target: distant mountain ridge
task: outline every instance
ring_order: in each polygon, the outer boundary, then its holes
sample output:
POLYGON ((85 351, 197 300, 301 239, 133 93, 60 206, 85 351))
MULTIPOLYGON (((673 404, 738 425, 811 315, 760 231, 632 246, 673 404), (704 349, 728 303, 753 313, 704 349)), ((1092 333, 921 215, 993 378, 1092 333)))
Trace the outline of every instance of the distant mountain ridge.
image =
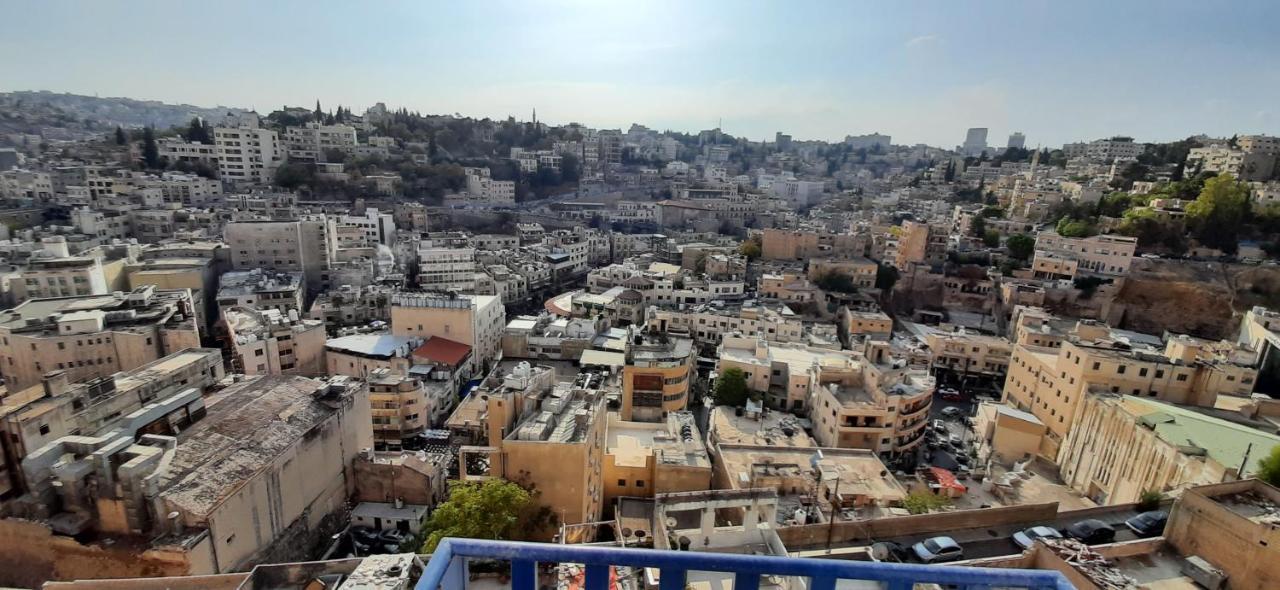
POLYGON ((229 112, 242 113, 248 109, 220 106, 210 108, 184 104, 175 105, 153 100, 142 100, 120 97, 98 97, 46 91, 15 91, 0 93, 0 111, 19 111, 36 108, 51 107, 79 119, 88 127, 112 128, 118 126, 129 128, 153 125, 158 128, 186 125, 192 117, 198 116, 216 122, 229 112))

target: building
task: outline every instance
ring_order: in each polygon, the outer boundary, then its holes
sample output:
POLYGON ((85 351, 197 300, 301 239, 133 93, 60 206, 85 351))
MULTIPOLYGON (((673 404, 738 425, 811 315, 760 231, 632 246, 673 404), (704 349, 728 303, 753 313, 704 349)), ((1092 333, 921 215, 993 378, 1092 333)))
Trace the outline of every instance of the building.
POLYGON ((633 422, 621 420, 617 413, 609 413, 605 436, 606 441, 602 460, 605 510, 611 512, 619 498, 651 498, 659 494, 711 490, 712 482, 712 464, 692 413, 686 411, 670 412, 664 421, 656 422, 633 422))
POLYGON ((987 144, 988 128, 971 128, 967 130, 965 140, 959 151, 968 156, 976 156, 981 154, 987 149, 987 144))
POLYGON ((419 243, 417 251, 418 263, 418 287, 423 290, 432 291, 469 293, 476 291, 476 277, 478 270, 476 259, 476 250, 471 247, 452 247, 435 244, 431 241, 424 241, 419 243))
POLYGON ((815 281, 824 276, 831 275, 837 275, 849 278, 853 287, 860 289, 871 289, 875 288, 878 267, 877 263, 865 258, 858 257, 850 259, 841 260, 824 258, 809 259, 807 274, 808 279, 815 281))
POLYGON ((998 385, 1002 383, 1007 372, 1014 344, 1002 337, 970 333, 961 328, 954 332, 945 332, 938 330, 930 330, 925 338, 925 342, 932 357, 931 364, 935 372, 944 371, 962 380, 972 378, 988 380, 998 385))
POLYGON ((1059 448, 1077 422, 1080 406, 1089 392, 1107 392, 1151 398, 1176 404, 1212 407, 1219 395, 1248 395, 1252 390, 1258 373, 1251 367, 1253 357, 1227 343, 1212 343, 1183 336, 1172 336, 1161 346, 1158 339, 1154 345, 1103 325, 1081 321, 1070 336, 1055 348, 1017 343, 1014 347, 1004 388, 1004 402, 1036 416, 1048 427, 1040 455, 1052 460, 1058 456, 1059 448))
POLYGON ((490 366, 501 358, 501 342, 505 324, 505 308, 497 296, 475 295, 403 293, 391 296, 391 317, 392 333, 398 336, 424 338, 431 336, 439 336, 471 347, 474 360, 473 371, 477 374, 486 374, 490 366))
POLYGON ((1268 423, 1247 424, 1242 416, 1217 413, 1209 409, 1176 405, 1138 396, 1117 394, 1105 391, 1086 394, 1078 412, 1076 422, 1065 441, 1057 461, 1064 483, 1099 504, 1119 504, 1139 501, 1144 491, 1173 492, 1188 487, 1247 478, 1257 472, 1259 458, 1267 456, 1271 449, 1280 447, 1280 435, 1257 428, 1268 423))
POLYGON ((412 336, 399 336, 386 333, 348 335, 329 339, 325 345, 325 359, 327 366, 327 373, 333 375, 344 375, 364 379, 378 371, 387 370, 396 375, 408 375, 413 364, 412 351, 422 344, 424 338, 412 336))
POLYGON ((324 375, 327 367, 324 359, 326 334, 324 322, 312 319, 300 319, 296 311, 285 311, 277 308, 259 309, 252 306, 237 305, 222 309, 222 316, 226 347, 230 352, 230 365, 233 371, 249 375, 282 374, 313 376, 324 375))
POLYGON ((1204 147, 1191 148, 1186 158, 1186 169, 1190 171, 1212 172, 1231 175, 1238 179, 1246 181, 1258 181, 1270 179, 1275 169, 1276 153, 1265 150, 1269 143, 1259 141, 1249 143, 1264 151, 1252 151, 1234 148, 1226 145, 1215 145, 1204 147))
MULTIPOLYGON (((566 318, 544 313, 537 316, 517 316, 507 324, 502 337, 503 358, 525 358, 545 360, 562 360, 579 361, 585 351, 593 348, 595 339, 605 335, 608 330, 608 322, 602 317, 590 318, 566 318)), ((621 353, 612 353, 622 358, 621 353)))
POLYGON ((623 420, 656 421, 663 419, 668 413, 683 410, 687 405, 691 381, 697 376, 693 370, 696 354, 691 340, 661 334, 642 333, 633 335, 627 344, 622 379, 621 416, 623 420))
POLYGON ((219 312, 235 306, 250 307, 260 310, 277 310, 285 317, 297 317, 303 310, 305 290, 302 272, 278 272, 260 269, 254 269, 249 271, 231 272, 221 275, 219 288, 215 299, 219 312))
POLYGON ((913 221, 904 221, 894 263, 899 270, 906 270, 910 264, 921 264, 932 266, 940 264, 945 260, 950 234, 950 224, 932 223, 925 223, 913 221))
MULTIPOLYGON (((11 301, 17 304, 29 299, 95 295, 105 295, 113 285, 109 285, 102 258, 97 256, 33 256, 22 269, 7 275, 11 301)), ((108 262, 114 280, 119 275, 124 263, 122 259, 108 262)), ((62 249, 66 248, 64 241, 62 249)))
POLYGON ((888 343, 869 340, 866 349, 867 354, 851 362, 841 363, 821 362, 808 372, 810 397, 807 406, 815 438, 821 446, 863 449, 889 456, 915 449, 923 442, 934 391, 934 379, 924 370, 910 367, 900 360, 889 357, 888 343))
POLYGON ((863 135, 855 136, 850 135, 845 137, 845 143, 854 150, 865 149, 869 151, 883 151, 887 152, 891 146, 891 136, 878 133, 872 133, 863 135))
POLYGON ((849 259, 861 256, 865 253, 869 241, 865 235, 859 234, 835 233, 769 228, 763 231, 761 241, 761 257, 766 260, 792 260, 803 261, 815 258, 849 259))
POLYGON ((708 303, 685 309, 666 307, 650 307, 646 314, 646 324, 650 332, 690 338, 699 346, 716 346, 726 334, 737 334, 752 337, 759 337, 771 342, 803 343, 805 339, 805 325, 788 306, 747 301, 737 304, 731 302, 713 301, 708 303))
POLYGON ((323 216, 304 219, 280 221, 240 221, 229 223, 224 227, 224 240, 229 251, 232 270, 240 271, 256 269, 303 273, 308 292, 319 292, 328 287, 330 266, 327 224, 323 216))
POLYGON ((1114 235, 1098 235, 1081 238, 1063 237, 1053 231, 1042 231, 1037 236, 1032 271, 1037 278, 1062 279, 1072 279, 1081 274, 1117 277, 1127 275, 1132 264, 1137 245, 1137 238, 1114 235))
POLYGON ((1021 132, 1013 132, 1009 137, 1006 146, 1007 149, 1025 149, 1025 135, 1021 132))
POLYGON ((289 160, 300 160, 314 162, 328 162, 328 152, 335 151, 350 154, 357 148, 357 136, 355 128, 344 124, 325 125, 312 121, 300 126, 289 127, 285 129, 284 142, 289 160))
MULTIPOLYGON (((828 517, 842 509, 885 507, 897 504, 907 496, 907 490, 894 476, 875 453, 856 449, 786 447, 721 443, 715 446, 717 457, 714 484, 717 489, 736 490, 770 489, 780 496, 820 502, 814 516, 829 522, 828 517)), ((780 514, 776 524, 795 524, 793 514, 780 514)))
POLYGON ((71 382, 80 381, 133 369, 183 349, 200 347, 200 334, 189 292, 185 290, 167 291, 144 286, 128 293, 29 300, 0 314, 0 368, 9 390, 14 391, 37 384, 48 371, 63 370, 71 382))
POLYGON ((234 185, 264 185, 272 183, 277 168, 284 163, 286 154, 277 132, 273 130, 260 128, 255 123, 251 126, 233 127, 218 127, 214 129, 214 138, 219 176, 222 181, 234 185))
POLYGON ((0 447, 3 452, 0 463, 0 501, 14 497, 29 489, 19 466, 27 454, 61 437, 78 433, 88 435, 108 430, 126 416, 159 399, 168 397, 184 389, 194 388, 202 392, 219 382, 224 376, 220 350, 191 347, 129 370, 77 382, 71 381, 65 371, 50 371, 39 384, 23 389, 10 388, 9 393, 0 398, 0 437, 4 442, 0 447))
POLYGON ((409 448, 420 448, 422 444, 421 436, 431 425, 433 405, 429 403, 427 390, 422 381, 415 377, 394 373, 387 369, 376 369, 368 375, 374 448, 378 451, 397 451, 409 448))
MULTIPOLYGON (((495 180, 491 177, 490 169, 486 167, 468 167, 463 169, 466 177, 466 190, 468 200, 494 204, 514 205, 515 201, 515 182, 495 180)), ((538 171, 536 158, 534 164, 534 172, 538 171)))
POLYGON ((122 550, 135 560, 155 560, 156 549, 170 561, 166 570, 190 575, 242 571, 268 556, 284 560, 310 558, 327 545, 345 520, 346 501, 355 488, 351 464, 360 450, 373 446, 366 385, 342 376, 324 382, 295 376, 262 376, 235 383, 205 398, 190 388, 127 416, 120 427, 96 436, 65 436, 29 453, 22 466, 32 489, 19 508, 26 517, 51 523, 56 532, 65 536, 87 532, 119 539, 122 550), (157 411, 168 407, 179 411, 177 418, 167 419, 157 411))
POLYGON ((212 170, 219 170, 219 149, 217 145, 186 141, 180 138, 165 138, 156 140, 159 156, 162 160, 175 163, 182 162, 192 165, 201 164, 212 170))

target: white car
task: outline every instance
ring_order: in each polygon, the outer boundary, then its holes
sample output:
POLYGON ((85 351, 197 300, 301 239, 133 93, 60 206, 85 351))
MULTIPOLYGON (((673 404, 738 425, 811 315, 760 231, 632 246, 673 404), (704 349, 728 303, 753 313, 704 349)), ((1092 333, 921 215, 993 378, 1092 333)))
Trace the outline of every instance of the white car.
POLYGON ((1061 532, 1051 527, 1045 526, 1035 526, 1019 532, 1015 533, 1012 538, 1015 544, 1024 549, 1028 549, 1034 544, 1035 540, 1043 538, 1053 538, 1058 539, 1063 538, 1061 532))
POLYGON ((964 412, 959 407, 950 406, 943 409, 941 413, 944 417, 951 418, 960 416, 964 412))
POLYGON ((963 558, 963 550, 953 538, 947 536, 931 537, 922 542, 914 544, 912 548, 917 558, 922 562, 928 564, 955 561, 963 558))

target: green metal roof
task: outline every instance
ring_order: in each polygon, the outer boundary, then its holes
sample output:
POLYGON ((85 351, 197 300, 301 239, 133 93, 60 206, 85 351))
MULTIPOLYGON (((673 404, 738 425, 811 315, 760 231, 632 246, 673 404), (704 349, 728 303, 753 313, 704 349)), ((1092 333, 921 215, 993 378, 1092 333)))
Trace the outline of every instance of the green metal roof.
POLYGON ((1207 456, 1228 468, 1238 468, 1248 451, 1249 456, 1245 470, 1245 476, 1256 471, 1258 460, 1268 454, 1273 447, 1280 446, 1280 436, 1210 415, 1191 407, 1181 406, 1134 396, 1124 396, 1127 406, 1140 412, 1138 422, 1155 433, 1162 440, 1177 447, 1186 454, 1207 456))

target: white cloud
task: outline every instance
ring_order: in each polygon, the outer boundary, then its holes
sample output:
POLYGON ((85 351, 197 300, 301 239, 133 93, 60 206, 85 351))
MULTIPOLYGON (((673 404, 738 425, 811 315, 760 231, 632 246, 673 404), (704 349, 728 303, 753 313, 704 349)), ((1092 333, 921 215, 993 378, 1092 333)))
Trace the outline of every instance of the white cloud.
POLYGON ((911 38, 905 44, 906 48, 910 48, 935 44, 941 41, 941 40, 938 36, 930 34, 931 35, 924 35, 911 38))

